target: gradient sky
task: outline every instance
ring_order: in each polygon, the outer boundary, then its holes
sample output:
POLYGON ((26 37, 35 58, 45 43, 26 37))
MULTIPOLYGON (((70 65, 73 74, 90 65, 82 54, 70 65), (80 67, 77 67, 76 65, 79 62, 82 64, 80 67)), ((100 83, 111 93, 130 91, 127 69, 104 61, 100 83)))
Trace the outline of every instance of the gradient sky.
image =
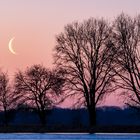
POLYGON ((123 11, 128 14, 133 16, 140 13, 140 0, 0 0, 0 49, 1 47, 0 56, 0 67, 4 70, 9 72, 10 76, 14 74, 17 69, 24 69, 28 66, 35 64, 41 63, 48 67, 52 67, 52 51, 55 44, 55 35, 56 35, 63 31, 63 28, 65 25, 74 21, 82 21, 91 17, 104 17, 108 19, 112 19, 116 16, 123 11), (8 49, 8 42, 12 37, 16 37, 13 43, 13 48, 19 55, 13 55, 8 49))

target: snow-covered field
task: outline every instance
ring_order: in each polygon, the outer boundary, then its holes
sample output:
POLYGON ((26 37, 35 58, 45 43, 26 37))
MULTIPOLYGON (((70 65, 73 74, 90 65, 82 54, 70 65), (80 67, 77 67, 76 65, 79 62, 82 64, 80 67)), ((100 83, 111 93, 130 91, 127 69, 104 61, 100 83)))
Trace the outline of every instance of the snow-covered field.
POLYGON ((47 133, 41 134, 24 134, 16 133, 13 133, 9 134, 0 134, 0 140, 26 140, 24 139, 29 140, 133 140, 131 139, 135 140, 139 140, 140 138, 140 134, 61 134, 63 133, 59 134, 45 134, 47 133))

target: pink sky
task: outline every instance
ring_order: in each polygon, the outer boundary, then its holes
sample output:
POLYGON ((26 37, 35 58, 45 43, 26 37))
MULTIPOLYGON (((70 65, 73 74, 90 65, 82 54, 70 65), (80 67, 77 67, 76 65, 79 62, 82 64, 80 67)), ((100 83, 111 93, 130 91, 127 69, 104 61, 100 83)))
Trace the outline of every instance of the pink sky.
POLYGON ((108 19, 113 19, 117 15, 122 12, 122 11, 131 15, 135 15, 140 13, 140 0, 0 0, 0 45, 1 49, 0 54, 0 67, 4 70, 8 71, 11 77, 17 69, 24 69, 28 66, 39 63, 43 64, 48 67, 52 67, 52 51, 55 44, 55 35, 63 31, 64 25, 65 25, 74 21, 82 21, 85 19, 92 17, 104 17, 108 19), (14 52, 15 50, 19 55, 13 55, 8 49, 8 41, 13 37, 15 37, 13 44, 14 52))

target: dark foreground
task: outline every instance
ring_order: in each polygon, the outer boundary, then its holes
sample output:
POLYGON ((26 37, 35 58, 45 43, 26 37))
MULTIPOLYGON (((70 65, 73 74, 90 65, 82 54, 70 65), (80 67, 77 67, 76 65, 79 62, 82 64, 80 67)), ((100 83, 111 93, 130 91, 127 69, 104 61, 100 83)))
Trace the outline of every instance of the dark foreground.
POLYGON ((59 127, 57 126, 52 128, 50 127, 45 127, 38 125, 31 126, 27 125, 17 125, 15 126, 0 126, 0 133, 140 133, 140 126, 97 126, 91 129, 87 128, 71 128, 61 127, 63 126, 59 127))

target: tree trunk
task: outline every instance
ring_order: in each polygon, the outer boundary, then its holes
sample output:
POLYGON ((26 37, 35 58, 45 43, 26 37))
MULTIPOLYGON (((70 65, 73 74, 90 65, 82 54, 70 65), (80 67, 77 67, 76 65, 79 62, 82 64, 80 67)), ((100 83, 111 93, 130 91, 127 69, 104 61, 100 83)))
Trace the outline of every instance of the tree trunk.
POLYGON ((5 109, 4 109, 4 125, 7 126, 8 125, 8 121, 7 116, 8 118, 7 114, 7 110, 5 109))
POLYGON ((89 118, 90 128, 94 128, 92 127, 96 126, 96 105, 90 105, 88 109, 89 114, 89 118))
POLYGON ((46 125, 46 115, 45 111, 41 111, 39 114, 41 125, 44 126, 46 125))

